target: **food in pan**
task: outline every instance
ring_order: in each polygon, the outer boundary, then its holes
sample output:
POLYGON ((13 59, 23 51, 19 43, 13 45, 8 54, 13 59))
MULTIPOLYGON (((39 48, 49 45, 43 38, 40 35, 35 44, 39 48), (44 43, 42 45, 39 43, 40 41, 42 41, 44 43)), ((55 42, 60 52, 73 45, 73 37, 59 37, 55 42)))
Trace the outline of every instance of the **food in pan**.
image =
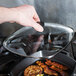
POLYGON ((52 62, 51 60, 46 59, 45 65, 46 64, 50 66, 52 65, 62 70, 68 70, 68 68, 67 67, 60 64, 56 62, 52 62))
POLYGON ((62 70, 53 65, 50 67, 50 68, 60 73, 61 75, 62 76, 68 76, 68 74, 62 70))
POLYGON ((58 76, 58 74, 54 71, 48 68, 49 67, 40 61, 35 62, 44 69, 44 73, 50 75, 58 76))
POLYGON ((35 64, 27 67, 24 72, 24 76, 69 76, 67 72, 68 69, 69 68, 56 62, 54 62, 48 59, 46 59, 43 61, 36 61, 35 64), (46 60, 47 61, 45 61, 45 60, 46 60))
POLYGON ((36 76, 44 76, 44 74, 39 74, 36 76))
POLYGON ((36 65, 32 65, 28 67, 24 70, 24 76, 36 76, 37 74, 41 74, 43 70, 40 66, 36 65))

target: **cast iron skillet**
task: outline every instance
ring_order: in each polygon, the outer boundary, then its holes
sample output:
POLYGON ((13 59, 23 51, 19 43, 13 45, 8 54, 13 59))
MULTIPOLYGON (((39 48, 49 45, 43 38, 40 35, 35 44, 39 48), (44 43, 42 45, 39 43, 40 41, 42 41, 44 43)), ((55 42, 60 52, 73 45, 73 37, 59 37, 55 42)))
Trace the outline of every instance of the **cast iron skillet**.
MULTIPOLYGON (((72 76, 74 69, 76 63, 75 60, 74 60, 70 57, 68 57, 65 53, 63 54, 64 53, 60 53, 58 54, 53 58, 51 60, 55 61, 68 67, 69 67, 70 71, 69 69, 69 76, 72 76)), ((38 60, 40 59, 28 58, 26 58, 23 60, 13 68, 10 74, 12 75, 10 76, 23 76, 23 72, 26 67, 32 64, 38 60)))

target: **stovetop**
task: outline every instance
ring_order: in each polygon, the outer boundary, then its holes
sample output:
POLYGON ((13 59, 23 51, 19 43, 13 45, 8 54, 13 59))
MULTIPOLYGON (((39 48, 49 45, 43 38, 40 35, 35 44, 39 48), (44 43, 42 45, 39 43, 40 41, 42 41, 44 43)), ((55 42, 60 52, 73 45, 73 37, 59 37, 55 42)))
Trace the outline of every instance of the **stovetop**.
MULTIPOLYGON (((0 76, 11 76, 9 74, 10 72, 14 67, 15 66, 22 60, 25 58, 23 57, 19 56, 10 52, 3 47, 3 42, 6 38, 7 37, 2 37, 1 35, 0 40, 0 76)), ((68 48, 65 49, 65 51, 67 51, 69 55, 75 59, 76 59, 74 53, 75 48, 74 50, 73 47, 71 43, 70 43, 68 47, 68 48)), ((76 71, 76 68, 75 68, 73 76, 76 76, 76 73, 75 75, 76 71)), ((74 42, 75 40, 75 36, 73 40, 74 42)), ((74 47, 75 47, 75 46, 74 45, 74 47)))
POLYGON ((3 47, 3 41, 7 38, 3 36, 0 36, 0 76, 10 76, 8 75, 9 73, 16 64, 20 62, 23 58, 24 57, 21 57, 10 52, 3 47))
MULTIPOLYGON (((5 74, 9 74, 9 73, 16 64, 20 62, 23 58, 23 57, 18 56, 11 53, 7 51, 6 51, 0 54, 0 74, 5 74)), ((0 75, 0 76, 1 76, 2 75, 0 75)))

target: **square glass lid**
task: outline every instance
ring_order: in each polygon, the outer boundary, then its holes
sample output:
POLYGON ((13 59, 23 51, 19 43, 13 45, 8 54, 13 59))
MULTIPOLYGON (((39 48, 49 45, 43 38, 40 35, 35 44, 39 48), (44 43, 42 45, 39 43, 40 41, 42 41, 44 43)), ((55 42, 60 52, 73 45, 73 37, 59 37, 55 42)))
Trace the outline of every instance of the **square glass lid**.
POLYGON ((73 29, 70 28, 59 24, 51 23, 44 23, 44 30, 43 32, 39 32, 35 31, 32 27, 24 27, 20 29, 14 33, 9 37, 5 40, 3 44, 5 48, 14 53, 22 56, 29 57, 29 56, 36 57, 46 57, 50 56, 55 55, 67 46, 72 39, 74 35, 73 29))

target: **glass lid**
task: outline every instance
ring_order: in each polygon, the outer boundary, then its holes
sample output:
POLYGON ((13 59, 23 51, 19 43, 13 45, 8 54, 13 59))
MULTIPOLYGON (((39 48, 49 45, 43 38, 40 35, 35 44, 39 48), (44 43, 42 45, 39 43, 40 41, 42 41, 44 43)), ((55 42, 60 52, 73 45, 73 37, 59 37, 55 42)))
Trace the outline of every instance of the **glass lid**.
POLYGON ((44 23, 44 30, 43 32, 39 32, 35 31, 32 27, 24 27, 20 29, 13 34, 5 40, 3 44, 5 48, 14 53, 22 56, 29 57, 27 56, 40 57, 45 57, 54 55, 61 50, 67 46, 72 39, 74 35, 73 29, 70 28, 59 24, 51 23, 44 23))

